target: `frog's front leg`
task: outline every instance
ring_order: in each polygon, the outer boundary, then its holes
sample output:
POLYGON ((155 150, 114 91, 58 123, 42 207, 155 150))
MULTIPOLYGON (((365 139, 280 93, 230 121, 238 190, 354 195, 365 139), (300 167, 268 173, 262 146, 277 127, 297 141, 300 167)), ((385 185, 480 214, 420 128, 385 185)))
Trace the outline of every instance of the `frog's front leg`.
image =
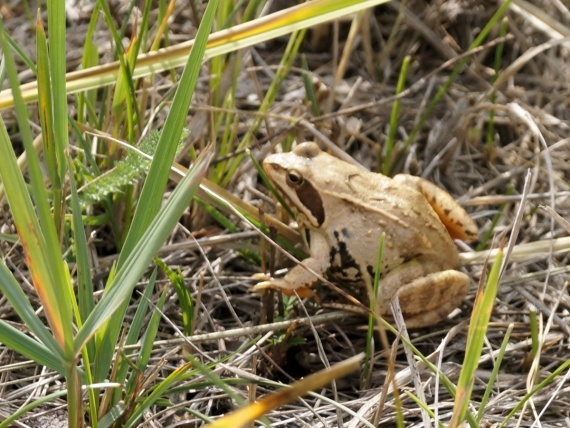
POLYGON ((391 317, 390 301, 396 296, 408 327, 412 328, 423 327, 435 324, 446 318, 448 314, 462 303, 469 289, 470 279, 466 274, 452 269, 438 271, 438 266, 432 263, 415 260, 407 263, 393 270, 380 281, 380 289, 378 298, 381 315, 391 317))
POLYGON ((296 293, 302 297, 308 297, 313 295, 311 288, 316 285, 319 281, 318 275, 322 277, 327 270, 330 264, 330 247, 325 237, 321 234, 312 232, 309 236, 310 257, 302 261, 301 264, 294 267, 282 278, 271 278, 256 285, 251 289, 255 291, 268 288, 277 289, 288 295, 293 295, 296 293))

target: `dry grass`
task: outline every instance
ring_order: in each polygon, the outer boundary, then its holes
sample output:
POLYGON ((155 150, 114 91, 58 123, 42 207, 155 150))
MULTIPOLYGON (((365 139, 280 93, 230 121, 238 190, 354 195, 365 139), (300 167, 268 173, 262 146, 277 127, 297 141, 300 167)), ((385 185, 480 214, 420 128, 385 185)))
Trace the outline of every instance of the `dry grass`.
MULTIPOLYGON (((309 32, 303 48, 321 101, 321 116, 312 116, 306 103, 300 69, 293 69, 282 86, 281 95, 257 136, 254 154, 259 160, 292 134, 297 141, 318 140, 325 146, 332 144, 372 170, 379 170, 379 155, 385 145, 397 79, 404 56, 412 57, 405 91, 401 97, 392 173, 406 172, 428 178, 448 190, 466 206, 481 229, 482 251, 497 247, 497 236, 512 234, 516 210, 523 209, 516 244, 543 243, 543 250, 530 252, 506 264, 471 399, 476 410, 490 378, 506 330, 513 328, 497 378, 483 412, 482 427, 501 422, 533 387, 570 357, 569 243, 556 251, 549 251, 549 241, 569 236, 570 202, 570 41, 570 11, 561 1, 547 0, 537 1, 538 12, 521 0, 507 12, 508 28, 500 69, 505 74, 494 84, 494 55, 499 43, 491 42, 469 55, 468 63, 407 148, 403 145, 427 105, 497 7, 495 2, 470 0, 430 1, 415 0, 381 7, 365 16, 352 46, 346 48, 348 22, 338 23, 338 44, 334 42, 336 28, 325 27, 309 32), (494 88, 496 92, 494 127, 491 145, 486 141, 494 88), (521 195, 526 176, 530 173, 528 197, 521 208, 521 195), (536 313, 537 336, 533 340, 530 313, 536 313), (280 117, 296 117, 295 125, 280 117)), ((188 287, 200 298, 190 346, 180 339, 174 327, 183 322, 174 293, 164 309, 165 321, 151 361, 161 370, 153 374, 151 366, 143 377, 164 376, 181 363, 184 352, 191 352, 205 362, 231 355, 214 373, 224 378, 241 377, 256 384, 255 397, 270 391, 261 380, 266 377, 287 382, 365 350, 366 319, 347 311, 337 312, 308 302, 305 309, 298 304, 286 313, 291 325, 286 334, 304 342, 298 346, 272 345, 266 330, 246 330, 260 325, 262 313, 259 295, 250 293, 251 275, 261 268, 239 256, 238 249, 259 249, 258 234, 247 233, 220 241, 225 232, 199 209, 193 209, 163 249, 163 261, 182 270, 188 287), (239 354, 230 354, 248 340, 256 343, 239 354)), ((401 344, 390 359, 379 349, 373 361, 374 369, 364 389, 358 375, 338 381, 335 388, 319 392, 371 420, 376 416, 382 426, 393 426, 401 416, 405 426, 425 426, 420 408, 405 393, 416 393, 401 344), (397 394, 388 392, 387 374, 396 372, 397 394)), ((472 278, 472 293, 448 320, 436 326, 409 332, 412 343, 455 383, 465 351, 465 339, 476 287, 485 271, 480 263, 461 268, 472 278)), ((25 361, 5 347, 0 347, 0 416, 9 414, 31 396, 47 394, 59 386, 52 375, 25 361)), ((282 39, 252 49, 252 60, 245 63, 237 90, 239 129, 247 130, 281 55, 282 39)), ((530 426, 537 420, 544 426, 570 426, 570 385, 564 373, 539 391, 507 426, 530 426)), ((170 398, 175 404, 145 416, 149 426, 172 426, 185 418, 190 427, 200 425, 184 407, 214 416, 231 410, 235 404, 216 388, 189 390, 170 398)), ((267 415, 275 426, 359 426, 349 414, 333 405, 310 396, 267 415)), ((229 188, 243 200, 272 211, 250 162, 244 161, 229 188)), ((454 401, 429 369, 418 368, 427 403, 442 421, 448 421, 454 401)), ((189 126, 195 146, 202 148, 211 137, 208 117, 211 109, 206 84, 197 92, 189 126)), ((115 249, 101 229, 92 244, 98 255, 93 275, 98 286, 103 287, 115 249)), ((32 299, 34 295, 19 247, 3 241, 2 255, 32 299)), ((0 6, 15 14, 5 22, 8 30, 22 47, 32 31, 17 4, 0 6)), ((86 13, 69 33, 70 70, 76 68, 86 20, 86 13)), ((181 2, 175 21, 170 27, 172 41, 187 38, 190 9, 181 2)), ((18 318, 0 295, 0 318, 18 324, 18 318)), ((170 87, 167 75, 151 94, 158 103, 170 87)), ((10 215, 3 211, 0 232, 10 232, 10 215)), ((53 399, 44 410, 53 412, 60 403, 53 399)), ((235 218, 238 227, 246 232, 252 228, 235 218)), ((461 243, 461 250, 468 253, 475 249, 461 243)), ((20 423, 32 426, 38 422, 21 419, 20 423)), ((492 30, 490 41, 498 39, 497 30, 492 30)), ((186 389, 200 379, 189 379, 186 389)), ((8 127, 12 116, 3 114, 8 127)), ((140 295, 133 296, 133 309, 140 295)))

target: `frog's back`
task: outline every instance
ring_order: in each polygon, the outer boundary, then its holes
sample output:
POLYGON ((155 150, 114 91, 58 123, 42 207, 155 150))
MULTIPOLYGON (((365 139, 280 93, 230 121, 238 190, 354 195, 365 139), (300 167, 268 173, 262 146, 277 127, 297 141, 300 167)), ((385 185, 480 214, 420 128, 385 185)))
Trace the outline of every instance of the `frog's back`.
POLYGON ((348 181, 352 194, 347 192, 343 198, 345 203, 337 205, 336 210, 340 217, 351 219, 348 227, 340 228, 331 239, 337 243, 344 238, 340 245, 351 245, 350 252, 358 259, 365 259, 368 265, 375 265, 378 243, 383 232, 386 236, 383 257, 383 268, 388 271, 405 262, 419 257, 427 258, 435 261, 443 267, 455 268, 458 262, 455 245, 447 230, 423 195, 417 190, 379 174, 366 172, 349 176, 348 181), (345 237, 350 232, 354 235, 351 239, 345 237))

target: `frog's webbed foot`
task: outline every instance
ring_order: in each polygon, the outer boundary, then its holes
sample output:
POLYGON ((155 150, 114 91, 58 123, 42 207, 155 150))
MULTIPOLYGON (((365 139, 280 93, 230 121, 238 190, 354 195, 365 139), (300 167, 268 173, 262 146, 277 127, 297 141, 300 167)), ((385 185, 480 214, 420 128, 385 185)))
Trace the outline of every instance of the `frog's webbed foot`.
POLYGON ((394 177, 394 180, 416 189, 422 194, 438 216, 440 220, 445 226, 452 238, 459 239, 468 242, 475 240, 478 236, 478 228, 469 215, 457 202, 452 196, 443 189, 427 180, 422 178, 406 174, 399 174, 394 177))

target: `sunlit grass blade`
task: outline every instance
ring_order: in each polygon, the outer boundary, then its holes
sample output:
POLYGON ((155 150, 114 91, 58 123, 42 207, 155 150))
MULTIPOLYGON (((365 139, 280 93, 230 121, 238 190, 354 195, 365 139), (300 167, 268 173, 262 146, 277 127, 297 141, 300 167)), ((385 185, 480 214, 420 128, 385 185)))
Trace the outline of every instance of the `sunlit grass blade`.
POLYGON ((44 306, 45 312, 59 347, 63 350, 65 346, 66 336, 71 334, 71 312, 69 307, 66 303, 62 303, 62 284, 65 289, 66 276, 63 272, 63 260, 57 246, 48 245, 45 234, 41 228, 38 219, 28 192, 27 186, 19 169, 4 123, 0 117, 0 150, 3 154, 3 158, 0 164, 0 176, 5 187, 6 194, 20 239, 22 243, 35 288, 44 306), (56 248, 55 253, 51 252, 52 248, 56 248))
MULTIPOLYGON (((287 34, 348 15, 363 9, 372 7, 390 1, 388 0, 316 0, 308 2, 235 26, 230 29, 218 31, 209 38, 208 47, 205 53, 205 58, 211 58, 215 56, 245 48, 287 34)), ((186 62, 187 55, 195 42, 191 40, 172 47, 140 56, 132 76, 133 79, 181 66, 186 62)), ((95 69, 83 70, 69 73, 67 77, 68 84, 67 89, 68 93, 75 93, 116 83, 120 63, 114 62, 95 69)), ((34 82, 23 86, 24 98, 28 103, 37 100, 37 86, 34 82)), ((8 90, 0 92, 0 111, 9 108, 13 105, 12 93, 8 90)))
POLYGON ((452 419, 450 423, 450 427, 458 427, 465 420, 475 379, 475 372, 477 369, 489 322, 494 304, 499 283, 501 266, 503 257, 502 249, 501 245, 488 277, 484 288, 480 287, 475 302, 468 333, 464 360, 458 383, 455 399, 452 419))
POLYGON ((269 395, 247 406, 224 417, 209 425, 210 428, 231 428, 243 426, 254 421, 261 416, 278 407, 286 404, 306 394, 307 392, 316 390, 328 384, 334 380, 345 376, 359 368, 363 358, 363 354, 359 354, 342 362, 307 377, 300 381, 296 382, 290 386, 269 395))

